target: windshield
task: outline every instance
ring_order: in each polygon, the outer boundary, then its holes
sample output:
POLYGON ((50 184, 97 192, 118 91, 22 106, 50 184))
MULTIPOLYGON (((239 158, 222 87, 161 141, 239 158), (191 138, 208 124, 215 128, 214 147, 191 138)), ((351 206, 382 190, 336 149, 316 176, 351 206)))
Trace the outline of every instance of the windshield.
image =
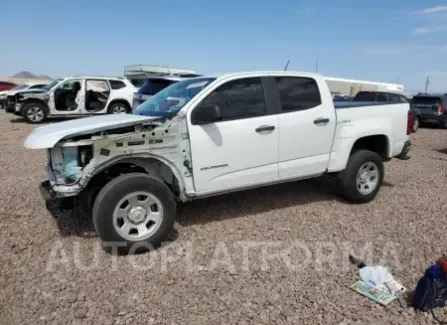
POLYGON ((59 79, 55 80, 48 84, 41 88, 46 91, 48 91, 49 90, 59 83, 62 79, 59 79))
POLYGON ((136 115, 155 116, 165 117, 169 118, 173 116, 185 105, 204 88, 217 78, 195 78, 178 82, 171 85, 159 92, 139 106, 136 111, 136 115))
POLYGON ((17 87, 12 89, 12 90, 17 91, 15 90, 20 90, 28 88, 30 86, 27 84, 23 84, 17 87))

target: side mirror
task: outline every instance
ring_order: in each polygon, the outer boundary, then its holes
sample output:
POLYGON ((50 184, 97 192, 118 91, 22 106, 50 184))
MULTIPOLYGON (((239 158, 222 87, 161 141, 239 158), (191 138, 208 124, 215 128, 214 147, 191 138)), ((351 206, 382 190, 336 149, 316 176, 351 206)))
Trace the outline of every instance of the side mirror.
POLYGON ((214 104, 205 104, 197 107, 193 110, 191 117, 191 121, 193 125, 201 125, 213 123, 222 119, 221 114, 219 106, 214 104))

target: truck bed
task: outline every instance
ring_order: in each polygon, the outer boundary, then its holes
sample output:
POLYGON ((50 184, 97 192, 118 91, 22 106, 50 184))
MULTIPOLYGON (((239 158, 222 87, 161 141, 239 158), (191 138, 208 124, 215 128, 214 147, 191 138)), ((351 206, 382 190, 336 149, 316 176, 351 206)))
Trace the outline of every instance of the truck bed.
POLYGON ((383 102, 376 102, 350 101, 335 101, 334 104, 335 109, 342 109, 367 106, 392 105, 397 103, 383 102))

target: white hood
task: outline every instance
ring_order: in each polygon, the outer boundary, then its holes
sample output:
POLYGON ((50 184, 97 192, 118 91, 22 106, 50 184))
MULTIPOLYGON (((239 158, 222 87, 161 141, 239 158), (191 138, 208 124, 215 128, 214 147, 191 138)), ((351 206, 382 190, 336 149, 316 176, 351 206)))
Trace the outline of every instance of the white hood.
POLYGON ((123 127, 145 123, 158 118, 157 117, 126 114, 112 114, 110 115, 96 116, 76 119, 60 122, 37 128, 28 136, 24 143, 25 148, 32 149, 40 149, 51 148, 61 140, 70 137, 123 127))

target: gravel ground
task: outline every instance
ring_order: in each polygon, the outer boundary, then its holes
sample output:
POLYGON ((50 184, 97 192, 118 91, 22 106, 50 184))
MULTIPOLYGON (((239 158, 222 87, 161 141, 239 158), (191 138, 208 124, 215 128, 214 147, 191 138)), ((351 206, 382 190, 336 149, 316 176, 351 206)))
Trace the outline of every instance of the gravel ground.
POLYGON ((446 250, 446 212, 447 130, 421 129, 413 137, 413 158, 408 161, 393 161, 386 164, 386 181, 375 201, 364 205, 352 205, 335 198, 333 179, 322 179, 286 184, 179 205, 179 220, 168 242, 156 251, 132 256, 113 256, 102 251, 89 219, 68 213, 54 216, 47 211, 37 187, 44 175, 45 152, 23 149, 23 141, 34 127, 0 110, 0 175, 1 179, 0 228, 0 324, 289 324, 433 324, 432 316, 413 311, 409 306, 409 296, 405 296, 383 307, 354 292, 349 288, 358 278, 358 272, 347 260, 347 252, 353 251, 375 264, 380 263, 390 267, 395 277, 411 291, 424 270, 446 250))

